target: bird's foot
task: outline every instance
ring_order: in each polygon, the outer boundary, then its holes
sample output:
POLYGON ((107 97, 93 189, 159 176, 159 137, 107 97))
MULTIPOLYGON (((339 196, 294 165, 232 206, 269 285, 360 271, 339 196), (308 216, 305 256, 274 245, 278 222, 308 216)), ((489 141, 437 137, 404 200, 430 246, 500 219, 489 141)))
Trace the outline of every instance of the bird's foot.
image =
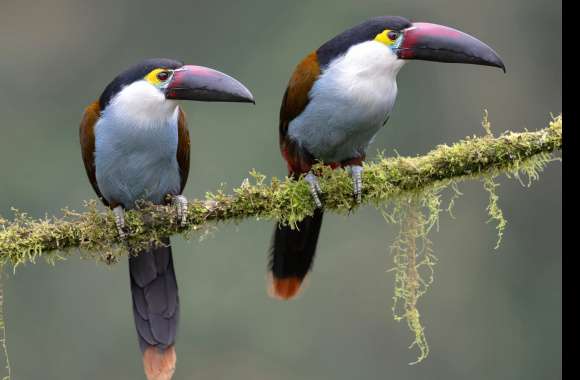
POLYGON ((319 196, 322 192, 318 182, 316 175, 312 172, 311 171, 303 178, 308 182, 309 186, 310 192, 314 202, 315 203, 317 208, 322 208, 322 204, 319 196))
POLYGON ((127 236, 126 228, 125 223, 125 212, 122 206, 118 206, 113 209, 113 212, 115 216, 115 222, 117 229, 119 237, 121 240, 125 240, 127 236))
POLYGON ((358 205, 362 202, 362 177, 363 167, 360 165, 352 165, 347 168, 349 168, 353 183, 353 189, 354 189, 353 193, 358 205))
POLYGON ((183 227, 186 225, 187 221, 188 201, 186 197, 182 195, 176 195, 172 197, 172 203, 176 210, 177 216, 177 220, 180 226, 183 227))

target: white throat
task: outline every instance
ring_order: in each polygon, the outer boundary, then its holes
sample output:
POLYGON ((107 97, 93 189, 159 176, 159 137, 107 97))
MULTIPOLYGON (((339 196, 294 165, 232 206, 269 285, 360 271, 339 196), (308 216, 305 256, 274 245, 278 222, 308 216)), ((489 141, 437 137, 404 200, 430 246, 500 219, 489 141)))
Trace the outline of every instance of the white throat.
POLYGON ((178 105, 176 101, 166 99, 165 95, 158 89, 144 80, 141 80, 124 87, 116 96, 112 98, 109 104, 103 113, 103 117, 107 117, 111 113, 115 113, 117 117, 121 116, 121 118, 138 126, 145 127, 165 122, 173 117, 178 105))
POLYGON ((340 71, 346 76, 350 76, 354 80, 357 76, 359 79, 372 77, 378 80, 396 82, 396 77, 399 71, 406 62, 398 58, 394 52, 384 44, 377 41, 368 41, 353 46, 342 56, 333 61, 325 71, 340 71))

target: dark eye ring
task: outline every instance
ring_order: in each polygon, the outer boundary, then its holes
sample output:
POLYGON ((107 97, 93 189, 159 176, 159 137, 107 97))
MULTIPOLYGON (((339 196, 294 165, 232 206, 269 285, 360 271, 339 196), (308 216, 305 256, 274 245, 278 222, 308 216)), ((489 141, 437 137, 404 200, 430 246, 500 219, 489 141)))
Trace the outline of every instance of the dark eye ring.
POLYGON ((391 41, 395 41, 398 38, 400 33, 396 31, 389 31, 388 33, 388 37, 391 41))
POLYGON ((161 81, 165 81, 169 78, 170 74, 168 71, 162 71, 157 74, 157 79, 161 81))

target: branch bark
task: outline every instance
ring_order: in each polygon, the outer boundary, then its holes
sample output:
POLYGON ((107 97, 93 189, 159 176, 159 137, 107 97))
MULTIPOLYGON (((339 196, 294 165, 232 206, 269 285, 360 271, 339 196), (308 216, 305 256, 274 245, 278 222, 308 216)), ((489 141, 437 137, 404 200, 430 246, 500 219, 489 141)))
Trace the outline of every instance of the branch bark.
MULTIPOLYGON (((208 223, 220 221, 239 221, 246 218, 276 219, 285 224, 293 225, 315 210, 305 181, 272 178, 270 185, 265 183, 266 176, 251 171, 252 180, 247 179, 229 195, 222 191, 207 194, 205 200, 190 201, 186 227, 180 227, 175 221, 175 211, 169 206, 143 205, 140 209, 127 212, 126 223, 131 232, 129 238, 123 242, 119 241, 111 212, 98 212, 96 201, 88 202, 83 213, 64 209, 62 217, 35 219, 16 210, 13 220, 9 221, 0 217, 0 265, 34 262, 41 256, 52 262, 80 250, 83 255, 111 262, 126 252, 128 247, 137 250, 157 241, 162 237, 180 233, 185 234, 207 228, 208 223)), ((492 136, 467 138, 449 146, 442 144, 424 156, 383 158, 364 165, 362 205, 371 204, 377 207, 397 198, 470 178, 493 177, 503 173, 507 174, 525 172, 533 177, 550 159, 552 152, 562 149, 562 115, 552 119, 547 128, 534 132, 513 133, 507 132, 496 138, 492 136)), ((325 209, 340 213, 348 213, 359 207, 353 199, 350 177, 344 170, 333 170, 319 164, 315 169, 321 177, 320 184, 325 195, 323 201, 325 209)))

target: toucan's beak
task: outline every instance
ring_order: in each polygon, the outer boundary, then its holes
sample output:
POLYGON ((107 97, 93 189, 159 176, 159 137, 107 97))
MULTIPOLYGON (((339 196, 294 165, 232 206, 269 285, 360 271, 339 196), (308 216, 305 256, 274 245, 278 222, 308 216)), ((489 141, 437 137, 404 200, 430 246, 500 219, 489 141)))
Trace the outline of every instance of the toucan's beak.
POLYGON ((237 80, 224 73, 206 67, 190 65, 186 65, 174 71, 170 82, 165 89, 166 98, 170 99, 185 100, 225 102, 244 102, 255 103, 253 96, 249 90, 237 80))
POLYGON ((474 37, 455 29, 441 25, 418 22, 403 31, 403 40, 401 45, 397 51, 399 58, 406 59, 414 59, 444 62, 473 64, 500 67, 505 73, 505 66, 501 59, 496 52, 487 45, 474 37))

